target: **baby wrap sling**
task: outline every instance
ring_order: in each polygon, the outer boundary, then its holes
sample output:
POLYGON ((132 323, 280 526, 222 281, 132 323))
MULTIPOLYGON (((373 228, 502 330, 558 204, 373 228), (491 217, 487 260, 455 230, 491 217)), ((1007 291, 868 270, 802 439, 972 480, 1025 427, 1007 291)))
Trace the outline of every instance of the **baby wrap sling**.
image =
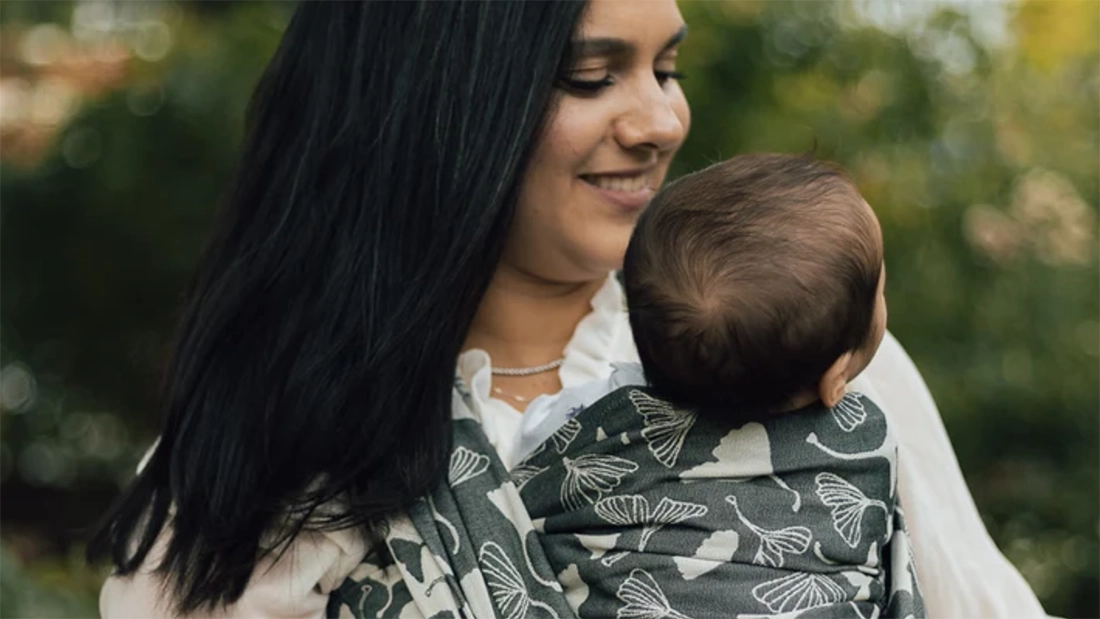
POLYGON ((621 387, 576 415, 529 457, 508 473, 472 415, 469 391, 456 379, 454 444, 448 481, 390 524, 385 547, 374 550, 330 597, 328 617, 504 618, 547 617, 686 618, 780 616, 814 618, 924 617, 924 612, 896 492, 896 448, 881 410, 863 396, 850 393, 835 409, 815 408, 734 428, 668 405, 641 387, 621 387))

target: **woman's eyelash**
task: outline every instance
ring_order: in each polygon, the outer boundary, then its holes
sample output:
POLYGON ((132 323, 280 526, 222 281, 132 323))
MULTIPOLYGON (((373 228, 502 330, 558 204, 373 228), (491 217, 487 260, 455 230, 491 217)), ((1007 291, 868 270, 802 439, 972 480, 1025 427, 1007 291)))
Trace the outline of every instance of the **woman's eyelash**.
POLYGON ((563 76, 558 79, 566 89, 584 93, 594 93, 613 84, 614 83, 610 75, 598 80, 581 80, 570 78, 563 76))
MULTIPOLYGON (((595 93, 607 87, 611 86, 614 82, 611 76, 608 76, 598 80, 581 80, 570 78, 563 76, 559 78, 561 85, 566 89, 582 93, 595 93)), ((678 81, 686 79, 686 75, 677 71, 655 71, 654 73, 659 83, 663 84, 670 80, 676 80, 678 81)))

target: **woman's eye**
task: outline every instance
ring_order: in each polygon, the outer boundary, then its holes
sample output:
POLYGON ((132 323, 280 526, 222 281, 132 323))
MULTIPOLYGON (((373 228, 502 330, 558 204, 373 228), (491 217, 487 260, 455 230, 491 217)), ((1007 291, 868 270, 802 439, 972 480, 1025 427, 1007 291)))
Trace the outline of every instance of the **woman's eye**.
MULTIPOLYGON (((561 75, 558 80, 560 88, 581 95, 593 95, 616 83, 611 73, 588 70, 581 70, 561 75)), ((659 84, 664 85, 671 80, 681 80, 686 78, 683 73, 673 70, 654 70, 654 74, 659 84)))
POLYGON ((659 70, 654 72, 655 75, 659 83, 663 85, 670 80, 682 81, 687 77, 683 73, 676 71, 661 71, 659 70))
POLYGON ((594 94, 607 87, 612 85, 613 81, 609 74, 601 78, 597 79, 581 79, 577 77, 569 75, 564 75, 559 78, 560 85, 565 89, 576 93, 587 94, 594 94))

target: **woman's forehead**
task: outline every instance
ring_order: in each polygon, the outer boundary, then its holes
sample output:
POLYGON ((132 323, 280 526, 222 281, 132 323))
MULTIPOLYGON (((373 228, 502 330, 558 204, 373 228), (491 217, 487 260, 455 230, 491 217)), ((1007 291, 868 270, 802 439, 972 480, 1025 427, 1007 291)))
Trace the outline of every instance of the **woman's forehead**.
MULTIPOLYGON (((584 37, 573 40, 570 51, 570 57, 578 59, 594 57, 613 57, 631 56, 648 46, 639 44, 632 40, 614 37, 584 37)), ((665 41, 659 51, 663 52, 675 47, 683 40, 687 32, 687 26, 685 25, 665 41)))
POLYGON ((579 30, 577 38, 585 40, 617 40, 631 44, 636 48, 662 48, 681 37, 685 25, 675 0, 590 0, 579 30))

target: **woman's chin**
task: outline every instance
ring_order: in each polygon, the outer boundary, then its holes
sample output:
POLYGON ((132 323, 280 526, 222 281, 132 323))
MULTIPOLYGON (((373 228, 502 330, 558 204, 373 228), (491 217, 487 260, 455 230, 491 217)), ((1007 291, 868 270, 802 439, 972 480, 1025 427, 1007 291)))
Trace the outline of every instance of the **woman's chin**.
POLYGON ((633 230, 633 225, 628 226, 616 226, 605 229, 599 237, 592 238, 586 249, 584 262, 589 265, 587 269, 594 277, 605 277, 609 272, 621 269, 631 234, 633 230))

